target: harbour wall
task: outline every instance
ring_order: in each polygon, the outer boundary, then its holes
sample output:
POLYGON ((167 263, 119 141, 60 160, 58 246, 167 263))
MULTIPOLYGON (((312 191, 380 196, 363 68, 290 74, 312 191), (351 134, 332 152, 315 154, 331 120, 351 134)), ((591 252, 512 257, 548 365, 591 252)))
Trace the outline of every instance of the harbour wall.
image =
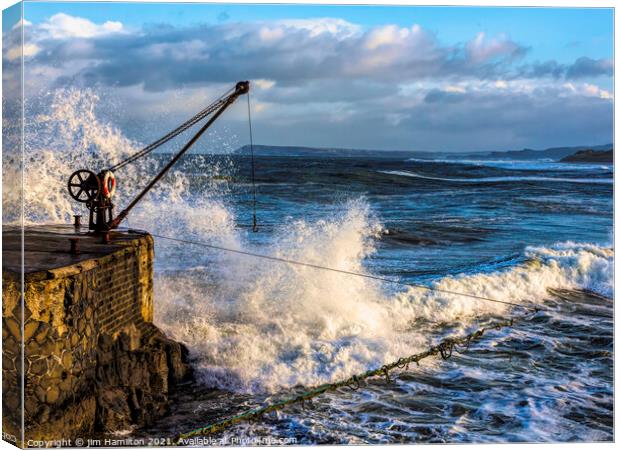
MULTIPOLYGON (((80 233, 73 237, 79 240, 80 254, 68 254, 70 229, 64 228, 65 233, 54 233, 42 227, 33 232, 25 231, 24 299, 21 303, 21 273, 3 262, 3 428, 5 439, 21 446, 31 446, 33 441, 86 438, 96 433, 112 432, 147 424, 167 411, 169 390, 190 375, 186 347, 167 338, 153 323, 153 269, 154 245, 152 237, 145 233, 113 233, 111 243, 101 243, 97 237, 80 233)), ((10 232, 3 231, 3 257, 14 250, 10 232)))

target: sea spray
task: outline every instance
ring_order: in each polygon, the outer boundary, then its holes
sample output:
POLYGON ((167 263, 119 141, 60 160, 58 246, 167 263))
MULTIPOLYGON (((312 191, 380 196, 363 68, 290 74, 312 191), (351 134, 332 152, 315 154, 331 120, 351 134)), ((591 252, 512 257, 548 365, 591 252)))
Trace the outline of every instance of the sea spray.
MULTIPOLYGON (((191 346, 202 381, 210 385, 242 392, 276 391, 298 385, 315 385, 348 377, 421 350, 443 327, 451 333, 464 333, 477 326, 479 320, 498 315, 508 317, 515 312, 506 306, 461 296, 410 288, 394 294, 374 280, 259 260, 243 256, 227 263, 239 268, 230 272, 237 279, 229 280, 221 278, 206 282, 208 267, 197 269, 185 277, 160 275, 158 295, 169 300, 159 311, 159 319, 170 332, 191 346)), ((530 249, 527 253, 528 261, 510 269, 493 273, 443 278, 432 284, 436 288, 531 305, 539 304, 549 297, 548 288, 588 288, 607 293, 613 265, 613 251, 593 245, 559 244, 553 248, 530 249)), ((327 223, 300 225, 298 229, 289 229, 285 242, 291 246, 287 251, 277 246, 272 255, 361 272, 370 244, 375 238, 372 233, 364 234, 365 227, 355 228, 353 222, 361 217, 341 206, 347 212, 328 225, 339 233, 324 233, 327 223), (336 248, 322 253, 320 263, 316 258, 316 249, 336 248), (324 241, 317 246, 318 235, 324 241)))
MULTIPOLYGON (((170 277, 162 273, 159 285, 167 298, 174 297, 178 300, 167 304, 172 308, 162 310, 161 320, 175 335, 189 343, 195 350, 204 381, 217 386, 248 391, 261 390, 327 380, 380 363, 382 354, 398 341, 406 339, 409 344, 417 343, 419 335, 411 335, 414 339, 395 335, 394 329, 405 326, 408 319, 394 314, 386 304, 386 297, 377 281, 309 268, 270 262, 246 256, 223 253, 215 256, 220 262, 192 272, 192 278, 179 283, 176 273, 170 277), (186 290, 203 295, 189 294, 197 302, 188 306, 186 290), (186 305, 180 315, 176 305, 186 305), (198 308, 200 314, 191 315, 198 308)), ((373 243, 381 228, 371 219, 369 205, 363 199, 340 205, 333 205, 326 214, 329 218, 312 223, 297 221, 287 224, 270 249, 255 250, 279 257, 358 272, 365 272, 364 261, 374 250, 373 243)))
MULTIPOLYGON (((98 115, 98 106, 101 102, 100 95, 91 89, 63 88, 29 100, 26 104, 26 114, 24 144, 25 172, 24 183, 26 223, 71 223, 73 213, 87 214, 86 206, 75 202, 68 194, 66 184, 70 174, 75 170, 83 168, 97 172, 139 151, 145 145, 127 138, 119 129, 98 115)), ((177 167, 160 183, 153 189, 132 215, 129 222, 135 226, 142 225, 150 230, 172 229, 170 222, 174 221, 174 213, 187 215, 187 219, 176 222, 178 232, 185 227, 204 227, 204 214, 194 212, 205 210, 205 203, 214 198, 216 203, 228 192, 225 184, 215 182, 218 176, 229 176, 235 168, 221 161, 213 163, 204 155, 194 155, 192 173, 183 172, 177 167), (202 181, 197 189, 192 177, 205 177, 207 182, 202 181)), ((118 211, 145 186, 147 180, 155 174, 165 156, 156 155, 149 158, 144 158, 125 167, 117 174, 117 190, 113 200, 118 211)), ((202 137, 205 142, 215 141, 221 150, 230 148, 221 135, 214 132, 202 137)), ((185 139, 183 134, 177 144, 185 139)), ((167 130, 160 130, 158 134, 162 134, 167 130)))
MULTIPOLYGON (((95 111, 99 98, 92 90, 60 89, 27 102, 24 140, 25 174, 24 181, 25 203, 25 223, 71 223, 72 214, 79 213, 86 214, 86 208, 72 200, 67 191, 67 180, 73 171, 84 168, 97 172, 118 159, 127 156, 138 149, 135 143, 124 137, 119 130, 96 116, 95 111)), ((124 181, 118 184, 117 196, 124 197, 132 192, 129 184, 124 181)), ((137 176, 134 168, 130 168, 124 179, 136 180, 137 176)))
MULTIPOLYGON (((184 341, 190 348, 199 380, 207 385, 242 392, 271 392, 300 384, 307 386, 340 379, 426 347, 439 334, 463 330, 492 315, 510 315, 508 307, 458 296, 384 285, 378 281, 283 264, 156 239, 155 292, 156 321, 173 337, 184 341)), ((228 184, 214 181, 235 172, 230 164, 214 163, 209 157, 193 155, 191 170, 174 169, 129 216, 129 225, 163 235, 201 241, 232 248, 363 273, 378 274, 374 260, 379 254, 382 223, 381 211, 374 210, 373 201, 362 196, 321 205, 320 218, 295 218, 273 228, 267 241, 259 244, 248 232, 238 229, 228 184)), ((72 170, 84 167, 99 170, 142 148, 96 114, 97 95, 92 91, 63 90, 50 94, 41 110, 31 114, 26 129, 26 219, 28 223, 70 222, 73 212, 86 212, 69 199, 65 183, 72 170)), ((518 265, 500 271, 436 277, 433 287, 518 302, 539 303, 548 297, 547 288, 587 288, 610 296, 614 250, 595 244, 565 243, 526 248, 518 265)), ((120 207, 138 191, 161 164, 157 156, 123 169, 115 202, 120 207)), ((437 247, 437 258, 442 258, 442 247, 437 247)), ((400 274, 388 275, 398 280, 400 274)))

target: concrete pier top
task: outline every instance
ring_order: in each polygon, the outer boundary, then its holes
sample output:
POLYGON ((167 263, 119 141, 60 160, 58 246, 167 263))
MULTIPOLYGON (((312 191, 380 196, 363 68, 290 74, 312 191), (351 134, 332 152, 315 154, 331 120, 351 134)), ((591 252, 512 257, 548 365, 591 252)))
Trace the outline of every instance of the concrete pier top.
MULTIPOLYGON (((60 268, 65 268, 117 252, 124 247, 134 245, 137 240, 144 238, 148 233, 137 230, 114 230, 109 233, 110 243, 104 243, 101 235, 90 232, 85 226, 78 230, 71 225, 37 225, 23 227, 24 235, 24 274, 34 274, 60 268), (70 253, 71 245, 70 238, 76 238, 78 242, 79 254, 70 253)), ((2 243, 3 271, 20 273, 22 261, 22 229, 18 226, 3 226, 2 235, 2 243)))

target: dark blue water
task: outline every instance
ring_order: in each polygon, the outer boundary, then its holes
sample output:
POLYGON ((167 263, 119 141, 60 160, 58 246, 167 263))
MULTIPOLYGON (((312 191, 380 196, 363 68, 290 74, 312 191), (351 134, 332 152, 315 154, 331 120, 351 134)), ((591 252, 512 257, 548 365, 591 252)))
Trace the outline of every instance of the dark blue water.
MULTIPOLYGON (((373 212, 385 228, 374 266, 383 274, 395 273, 413 279, 476 271, 481 267, 491 270, 522 254, 526 246, 542 246, 564 241, 587 242, 605 245, 611 243, 613 201, 612 194, 612 165, 584 165, 543 162, 490 162, 452 163, 415 160, 307 158, 284 157, 280 158, 256 158, 259 225, 263 231, 292 219, 321 220, 325 207, 345 199, 363 197, 370 203, 373 212)), ((251 192, 247 185, 237 190, 242 199, 234 203, 241 222, 250 223, 251 192)), ((240 174, 249 174, 247 159, 237 162, 240 174)))

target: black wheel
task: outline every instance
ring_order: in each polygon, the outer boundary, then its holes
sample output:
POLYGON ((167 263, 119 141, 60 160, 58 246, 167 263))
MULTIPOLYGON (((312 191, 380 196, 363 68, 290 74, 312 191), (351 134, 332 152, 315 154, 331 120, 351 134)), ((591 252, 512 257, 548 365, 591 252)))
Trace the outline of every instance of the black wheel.
POLYGON ((101 189, 100 181, 96 174, 88 170, 83 169, 74 172, 70 175, 68 183, 68 190, 71 197, 79 202, 87 203, 96 199, 101 189))

